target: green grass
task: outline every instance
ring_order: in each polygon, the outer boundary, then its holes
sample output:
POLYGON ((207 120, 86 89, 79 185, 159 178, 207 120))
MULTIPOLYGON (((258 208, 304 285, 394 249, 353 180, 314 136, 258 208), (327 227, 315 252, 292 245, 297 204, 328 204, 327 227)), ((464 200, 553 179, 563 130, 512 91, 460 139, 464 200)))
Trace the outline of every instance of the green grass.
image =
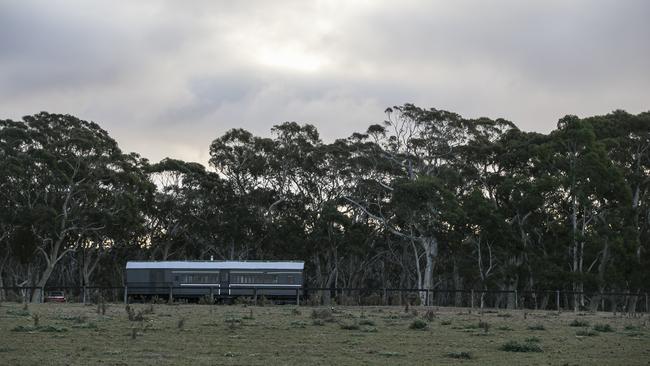
POLYGON ((451 352, 446 354, 446 357, 457 359, 472 359, 472 356, 470 352, 460 351, 462 352, 451 352))
POLYGON ((532 342, 525 342, 509 341, 500 347, 500 350, 508 352, 525 352, 523 353, 532 352, 543 352, 542 348, 536 343, 532 342))
POLYGON ((593 328, 593 330, 597 331, 598 332, 613 332, 614 330, 610 324, 595 324, 593 328))
POLYGON ((569 326, 574 327, 588 327, 589 325, 589 323, 585 321, 576 319, 569 323, 569 326))
MULTIPOLYGON (((484 312, 481 316, 456 308, 440 308, 435 310, 436 319, 431 323, 421 318, 428 309, 424 307, 411 307, 418 311, 418 317, 405 317, 403 307, 337 307, 333 313, 329 307, 299 307, 296 313, 295 306, 191 305, 155 305, 154 313, 147 313, 144 321, 129 321, 123 304, 110 304, 105 315, 97 314, 96 307, 73 304, 29 304, 30 316, 14 316, 7 312, 21 312, 21 304, 3 303, 0 312, 0 364, 5 365, 222 365, 377 365, 474 364, 497 365, 597 365, 602 364, 647 365, 647 344, 650 335, 643 323, 646 319, 613 318, 608 314, 587 314, 578 318, 593 324, 606 323, 622 332, 599 333, 590 328, 574 328, 567 326, 577 315, 567 312, 554 317, 540 310, 524 319, 522 311, 513 310, 510 317, 502 317, 499 312, 484 312), (417 319, 427 325, 426 332, 408 329, 417 319), (544 326, 544 333, 527 329, 527 321, 544 326), (584 330, 601 336, 577 336, 576 332, 584 330), (478 327, 479 321, 489 324, 489 333, 478 327), (39 314, 39 326, 35 327, 31 314, 39 314), (183 327, 177 326, 183 318, 183 327)), ((147 304, 132 304, 134 315, 147 312, 147 304)))

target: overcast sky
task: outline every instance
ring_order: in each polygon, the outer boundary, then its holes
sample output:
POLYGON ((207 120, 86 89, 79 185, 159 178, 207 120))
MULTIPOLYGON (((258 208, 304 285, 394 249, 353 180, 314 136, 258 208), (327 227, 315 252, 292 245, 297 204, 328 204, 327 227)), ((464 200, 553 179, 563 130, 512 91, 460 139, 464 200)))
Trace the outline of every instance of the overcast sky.
POLYGON ((0 118, 17 118, 42 111, 71 114, 99 123, 128 151, 135 151, 156 162, 166 156, 207 163, 209 143, 229 128, 240 127, 268 137, 271 126, 287 120, 315 124, 327 142, 384 120, 385 107, 411 102, 419 106, 450 110, 467 117, 507 118, 524 130, 549 132, 563 115, 591 116, 622 108, 632 113, 650 110, 650 0, 446 1, 151 1, 17 1, 0 0, 0 118))

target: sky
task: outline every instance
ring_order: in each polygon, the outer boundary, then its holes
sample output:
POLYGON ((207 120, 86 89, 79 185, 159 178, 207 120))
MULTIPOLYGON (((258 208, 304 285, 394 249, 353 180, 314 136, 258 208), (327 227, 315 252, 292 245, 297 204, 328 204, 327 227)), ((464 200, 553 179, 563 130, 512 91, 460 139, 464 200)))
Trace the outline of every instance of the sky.
POLYGON ((368 125, 383 122, 385 108, 406 103, 456 112, 467 118, 506 118, 525 131, 550 132, 562 116, 569 114, 585 117, 622 109, 636 114, 650 109, 650 0, 556 0, 534 1, 505 0, 345 1, 236 1, 196 0, 188 1, 0 0, 0 119, 16 119, 42 111, 71 114, 101 124, 125 151, 135 151, 155 162, 167 156, 207 164, 210 142, 232 128, 243 128, 261 136, 270 136, 271 126, 287 121, 314 124, 326 143, 367 129, 368 125))

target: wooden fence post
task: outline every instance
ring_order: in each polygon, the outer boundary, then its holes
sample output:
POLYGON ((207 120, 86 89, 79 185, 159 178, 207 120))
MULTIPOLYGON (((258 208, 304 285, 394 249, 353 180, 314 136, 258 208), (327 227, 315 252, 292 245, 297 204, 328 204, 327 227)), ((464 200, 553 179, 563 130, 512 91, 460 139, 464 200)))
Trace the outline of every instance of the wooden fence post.
POLYGON ((515 302, 515 309, 516 309, 520 308, 518 306, 518 290, 516 289, 514 290, 515 302))
POLYGON ((254 287, 253 291, 254 293, 254 305, 257 306, 257 302, 258 294, 257 287, 254 287))
POLYGON ((126 285, 124 287, 124 304, 127 305, 128 305, 128 289, 126 285))
POLYGON ((559 313, 560 309, 560 290, 556 290, 556 304, 557 310, 559 313))
POLYGON ((169 288, 169 297, 168 302, 170 305, 173 304, 173 288, 171 285, 169 288))
POLYGON ((646 313, 650 313, 649 302, 648 293, 645 293, 645 301, 646 309, 646 313))
POLYGON ((471 289, 470 296, 470 308, 473 309, 474 307, 474 289, 471 289))
POLYGON ((296 290, 296 302, 297 306, 300 306, 300 290, 298 287, 296 290))

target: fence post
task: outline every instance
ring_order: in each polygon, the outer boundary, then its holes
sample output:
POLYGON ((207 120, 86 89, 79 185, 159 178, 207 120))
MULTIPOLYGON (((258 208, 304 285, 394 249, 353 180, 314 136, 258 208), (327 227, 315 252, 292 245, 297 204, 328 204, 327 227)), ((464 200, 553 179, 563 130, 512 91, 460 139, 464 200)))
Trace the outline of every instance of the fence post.
POLYGON ((428 307, 430 304, 429 293, 429 289, 426 289, 425 307, 426 306, 428 307))
POLYGON ((254 293, 254 305, 257 306, 257 300, 258 296, 257 287, 254 287, 253 291, 254 293))
POLYGON ((127 305, 128 305, 128 289, 126 285, 124 287, 124 304, 127 305))
POLYGON ((44 301, 44 297, 45 287, 42 287, 40 293, 40 303, 43 303, 44 301))
POLYGON ((515 309, 516 309, 520 308, 518 306, 518 291, 516 288, 514 291, 515 300, 514 298, 515 302, 515 309))
POLYGON ((560 309, 560 290, 556 290, 556 304, 557 310, 559 313, 560 309))
POLYGON ((471 289, 470 294, 470 308, 473 309, 474 307, 474 289, 471 289))
POLYGON ((210 290, 210 303, 213 304, 214 304, 214 289, 211 285, 210 290))
POLYGON ((171 285, 169 288, 169 297, 168 302, 170 305, 173 304, 173 288, 171 285))
POLYGON ((296 302, 297 306, 300 306, 300 289, 298 288, 296 288, 296 302))
POLYGON ((386 306, 387 304, 387 291, 385 287, 383 290, 383 305, 386 306))
POLYGON ((646 313, 650 313, 650 308, 648 307, 649 303, 648 298, 648 293, 645 293, 645 301, 646 309, 646 313))

